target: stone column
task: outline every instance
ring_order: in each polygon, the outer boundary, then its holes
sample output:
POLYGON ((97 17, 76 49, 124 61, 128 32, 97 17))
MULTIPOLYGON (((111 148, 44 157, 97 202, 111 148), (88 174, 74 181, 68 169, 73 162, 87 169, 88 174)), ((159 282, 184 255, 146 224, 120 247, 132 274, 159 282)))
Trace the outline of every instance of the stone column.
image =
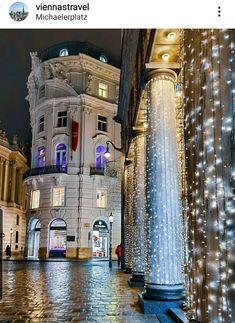
POLYGON ((3 182, 3 161, 4 163, 3 159, 0 159, 0 200, 2 200, 3 186, 4 185, 3 182))
POLYGON ((145 159, 146 155, 145 152, 146 147, 145 142, 145 135, 143 134, 137 136, 134 140, 134 162, 133 160, 134 168, 133 193, 133 256, 132 275, 128 281, 130 286, 144 286, 145 257, 145 247, 146 243, 145 234, 145 224, 146 202, 145 177, 145 159))
POLYGON ((15 202, 15 198, 16 186, 16 164, 17 163, 13 162, 11 168, 11 187, 10 198, 10 202, 13 203, 15 202))
POLYGON ((9 179, 9 161, 7 160, 5 161, 4 170, 4 183, 3 196, 3 200, 6 201, 8 200, 8 195, 9 179))
POLYGON ((18 174, 18 192, 17 203, 20 205, 22 205, 22 201, 23 185, 23 168, 20 168, 18 174))
POLYGON ((149 73, 147 86, 148 102, 147 113, 148 121, 147 150, 147 176, 146 180, 147 184, 147 208, 149 223, 148 241, 147 245, 148 253, 148 260, 146 276, 146 291, 143 295, 144 298, 176 302, 183 299, 183 289, 182 246, 180 227, 181 227, 181 214, 179 188, 177 149, 176 123, 175 100, 175 88, 176 74, 172 70, 166 69, 160 69, 149 73))

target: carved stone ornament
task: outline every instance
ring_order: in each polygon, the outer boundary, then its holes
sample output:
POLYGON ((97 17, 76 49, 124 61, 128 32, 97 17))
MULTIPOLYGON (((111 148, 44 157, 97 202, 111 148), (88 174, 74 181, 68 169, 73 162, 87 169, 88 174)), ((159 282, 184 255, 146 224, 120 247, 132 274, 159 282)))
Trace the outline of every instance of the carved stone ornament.
POLYGON ((49 64, 50 70, 50 78, 53 78, 58 79, 66 83, 69 83, 69 75, 68 70, 64 64, 62 63, 57 62, 53 64, 51 63, 49 64))
POLYGON ((90 108, 86 106, 82 108, 84 109, 82 110, 86 113, 84 114, 90 115, 92 112, 92 108, 90 108))
POLYGON ((86 93, 91 95, 92 93, 92 88, 93 76, 90 74, 88 74, 87 78, 87 82, 86 93))

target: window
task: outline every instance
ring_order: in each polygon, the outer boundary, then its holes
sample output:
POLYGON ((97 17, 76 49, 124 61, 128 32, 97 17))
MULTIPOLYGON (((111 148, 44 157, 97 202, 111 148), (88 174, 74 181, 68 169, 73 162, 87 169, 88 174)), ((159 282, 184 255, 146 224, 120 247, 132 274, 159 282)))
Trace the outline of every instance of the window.
POLYGON ((96 151, 96 169, 104 169, 106 166, 106 157, 104 155, 106 151, 106 147, 104 146, 97 146, 96 151))
POLYGON ((38 133, 45 131, 44 130, 44 116, 42 116, 39 118, 38 133))
POLYGON ((98 130, 105 132, 107 132, 107 118, 103 116, 99 115, 98 116, 98 130))
POLYGON ((58 187, 53 189, 53 206, 64 206, 65 204, 65 191, 64 187, 58 187))
POLYGON ((16 231, 15 239, 15 243, 18 243, 19 239, 19 233, 20 232, 16 231))
POLYGON ((19 225, 19 214, 17 214, 16 217, 16 225, 19 225))
POLYGON ((38 161, 38 165, 39 169, 41 167, 45 167, 45 147, 42 147, 38 148, 38 158, 37 156, 38 161))
POLYGON ((98 92, 99 96, 106 98, 107 98, 108 94, 108 88, 107 84, 101 83, 99 83, 98 92))
POLYGON ((57 127, 66 127, 67 125, 67 111, 60 111, 62 112, 58 112, 58 122, 57 127))
POLYGON ((69 52, 68 54, 68 49, 64 48, 60 50, 59 55, 60 57, 67 56, 68 56, 69 52))
POLYGON ((100 61, 104 63, 107 63, 108 62, 107 57, 103 54, 101 54, 100 57, 100 61))
POLYGON ((31 209, 34 209, 39 208, 40 192, 40 190, 34 190, 31 194, 31 209))
POLYGON ((66 166, 66 162, 67 164, 66 157, 66 145, 64 144, 58 144, 56 147, 56 164, 57 166, 61 165, 64 169, 66 166))
POLYGON ((107 206, 107 192, 104 190, 97 190, 97 207, 102 208, 106 208, 107 206))

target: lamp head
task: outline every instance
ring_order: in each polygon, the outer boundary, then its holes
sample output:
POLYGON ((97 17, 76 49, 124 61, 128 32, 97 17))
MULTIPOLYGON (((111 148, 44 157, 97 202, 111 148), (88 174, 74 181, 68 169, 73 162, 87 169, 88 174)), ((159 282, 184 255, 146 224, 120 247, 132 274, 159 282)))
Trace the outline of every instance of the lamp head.
POLYGON ((11 227, 10 232, 11 235, 13 233, 13 229, 11 227))
POLYGON ((114 218, 112 212, 111 212, 109 216, 109 222, 112 223, 113 223, 114 218))
POLYGON ((107 143, 106 152, 104 154, 105 158, 108 158, 106 159, 110 158, 111 154, 109 151, 109 147, 107 143))

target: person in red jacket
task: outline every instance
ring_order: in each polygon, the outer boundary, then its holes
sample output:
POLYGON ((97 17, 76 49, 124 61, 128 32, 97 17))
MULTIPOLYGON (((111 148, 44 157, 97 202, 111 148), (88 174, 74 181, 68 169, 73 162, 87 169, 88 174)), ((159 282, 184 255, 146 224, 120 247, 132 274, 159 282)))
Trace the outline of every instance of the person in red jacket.
POLYGON ((115 252, 118 258, 118 268, 120 266, 122 253, 122 246, 119 244, 116 249, 115 252))

